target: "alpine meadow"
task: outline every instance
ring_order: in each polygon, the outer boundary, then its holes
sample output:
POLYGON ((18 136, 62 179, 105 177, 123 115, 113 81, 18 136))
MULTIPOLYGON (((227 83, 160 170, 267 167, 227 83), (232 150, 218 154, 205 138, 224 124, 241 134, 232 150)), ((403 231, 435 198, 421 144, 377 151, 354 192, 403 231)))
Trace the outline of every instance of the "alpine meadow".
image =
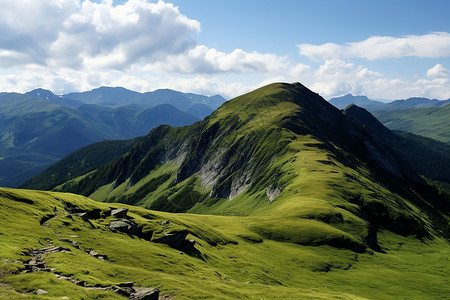
POLYGON ((0 197, 0 299, 121 299, 144 300, 224 299, 450 299, 450 63, 449 2, 438 0, 408 2, 408 7, 394 1, 283 1, 75 0, 41 1, 17 0, 0 4, 0 197))

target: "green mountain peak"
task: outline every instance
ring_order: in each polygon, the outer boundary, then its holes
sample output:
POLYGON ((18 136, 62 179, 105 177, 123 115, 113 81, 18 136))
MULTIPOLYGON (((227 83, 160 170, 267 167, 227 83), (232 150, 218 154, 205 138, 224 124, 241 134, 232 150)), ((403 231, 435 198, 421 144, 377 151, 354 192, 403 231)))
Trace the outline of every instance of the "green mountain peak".
POLYGON ((409 205, 432 211, 432 200, 424 199, 433 193, 417 173, 389 147, 389 143, 351 120, 317 94, 298 83, 293 84, 275 83, 226 102, 210 116, 191 126, 176 128, 165 126, 158 127, 120 158, 94 171, 59 186, 56 190, 80 193, 100 201, 128 203, 164 211, 249 216, 261 219, 251 227, 255 232, 269 238, 287 240, 301 244, 326 244, 360 251, 366 247, 379 250, 375 233, 381 228, 389 228, 397 233, 425 236, 430 232, 421 216, 409 205), (303 237, 300 229, 305 220, 314 220, 316 235, 303 237), (300 227, 292 231, 278 225, 286 222, 300 227))

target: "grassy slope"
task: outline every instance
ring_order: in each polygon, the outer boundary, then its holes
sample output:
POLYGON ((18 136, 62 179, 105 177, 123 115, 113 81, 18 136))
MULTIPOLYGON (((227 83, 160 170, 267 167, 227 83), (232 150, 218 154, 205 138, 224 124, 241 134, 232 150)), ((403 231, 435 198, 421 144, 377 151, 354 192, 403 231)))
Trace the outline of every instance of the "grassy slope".
MULTIPOLYGON (((389 182, 396 184, 394 176, 377 177, 368 166, 338 147, 345 146, 339 136, 348 124, 342 124, 345 120, 340 112, 324 101, 320 102, 312 96, 300 95, 300 105, 292 98, 302 87, 292 85, 274 84, 239 97, 226 103, 203 122, 190 127, 155 130, 148 140, 143 142, 116 162, 59 187, 60 191, 72 191, 86 194, 99 201, 128 203, 159 210, 208 214, 250 216, 261 219, 251 225, 253 229, 269 239, 291 241, 301 244, 327 244, 356 250, 369 242, 370 231, 388 227, 398 233, 421 235, 431 227, 428 218, 417 206, 388 188, 389 182), (199 166, 215 160, 232 162, 218 177, 218 184, 211 189, 204 183, 208 171, 198 171, 199 166), (180 164, 176 157, 162 166, 154 162, 155 158, 168 154, 167 145, 181 144, 185 138, 193 151, 182 154, 184 161, 180 164), (240 176, 245 178, 246 172, 251 174, 252 182, 247 186, 247 190, 236 197, 220 196, 221 189, 240 176), (272 186, 283 190, 273 203, 269 201, 265 191, 272 186), (335 120, 324 120, 319 128, 315 128, 315 118, 328 114, 331 107, 335 120), (273 225, 290 222, 297 224, 293 229, 286 231, 284 226, 273 225), (301 238, 306 228, 315 232, 317 236, 301 238), (332 136, 335 140, 323 142, 326 136, 332 136), (252 156, 248 161, 240 161, 245 156, 252 156), (102 177, 105 173, 110 174, 106 180, 102 177), (236 169, 235 165, 242 165, 241 169, 236 169), (124 166, 130 170, 124 173, 124 166), (304 130, 303 134, 296 131, 304 130)), ((381 160, 388 161, 387 153, 381 160)), ((352 147, 359 146, 357 141, 352 147)))
POLYGON ((381 111, 373 113, 384 125, 393 130, 405 131, 431 138, 448 143, 450 142, 450 126, 448 121, 450 118, 450 106, 448 104, 442 107, 437 107, 417 109, 413 109, 390 111, 381 111))
POLYGON ((108 162, 119 157, 125 153, 142 138, 135 138, 133 139, 123 141, 119 140, 114 141, 110 140, 95 143, 82 148, 70 154, 32 178, 28 180, 19 187, 23 188, 45 190, 51 189, 56 185, 60 184, 69 180, 70 179, 91 171, 108 162))
MULTIPOLYGON (((170 220, 170 226, 188 229, 192 234, 187 237, 196 239, 196 253, 183 254, 162 244, 156 244, 134 236, 112 232, 107 229, 111 216, 85 222, 76 216, 72 220, 65 217, 64 202, 85 210, 99 209, 106 213, 110 206, 126 207, 122 204, 107 204, 95 202, 83 197, 70 194, 7 189, 1 188, 0 196, 0 297, 11 299, 32 298, 32 294, 39 288, 49 291, 48 296, 38 297, 44 299, 54 299, 66 296, 72 299, 112 299, 121 297, 110 292, 89 290, 56 278, 52 272, 42 272, 21 274, 22 264, 9 261, 27 261, 29 249, 42 247, 50 240, 55 244, 70 248, 72 253, 58 253, 46 255, 47 266, 55 268, 57 273, 86 281, 90 285, 108 285, 132 280, 138 286, 160 287, 163 295, 176 295, 176 299, 200 299, 275 298, 290 299, 294 298, 323 299, 445 299, 450 292, 448 283, 449 255, 449 244, 439 238, 421 241, 411 237, 402 237, 387 231, 380 232, 379 241, 388 254, 372 253, 357 253, 326 246, 303 246, 287 241, 282 242, 263 238, 253 231, 253 224, 261 222, 260 217, 242 217, 163 213, 130 206, 129 216, 140 226, 158 232, 161 220, 170 220), (58 239, 69 238, 77 241, 82 249, 92 249, 109 257, 104 263, 58 239), (58 215, 40 226, 41 218, 54 216, 55 207, 58 215)), ((289 232, 293 223, 277 223, 278 227, 289 232)), ((314 234, 306 230, 302 235, 314 234)))

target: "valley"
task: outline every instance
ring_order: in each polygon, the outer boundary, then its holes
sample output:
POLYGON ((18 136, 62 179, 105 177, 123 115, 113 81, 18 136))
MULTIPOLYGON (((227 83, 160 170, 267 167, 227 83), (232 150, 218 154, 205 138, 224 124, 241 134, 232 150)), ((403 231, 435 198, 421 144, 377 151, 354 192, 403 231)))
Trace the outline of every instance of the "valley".
POLYGON ((36 89, 25 94, 13 93, 0 93, 0 157, 0 186, 17 187, 33 176, 74 151, 93 143, 108 140, 123 140, 145 135, 153 128, 163 124, 175 126, 182 126, 191 124, 202 119, 221 103, 226 100, 219 96, 211 97, 193 94, 186 94, 170 90, 160 90, 143 94, 120 88, 102 87, 95 90, 82 93, 63 95, 55 95, 50 91, 42 89, 36 89))

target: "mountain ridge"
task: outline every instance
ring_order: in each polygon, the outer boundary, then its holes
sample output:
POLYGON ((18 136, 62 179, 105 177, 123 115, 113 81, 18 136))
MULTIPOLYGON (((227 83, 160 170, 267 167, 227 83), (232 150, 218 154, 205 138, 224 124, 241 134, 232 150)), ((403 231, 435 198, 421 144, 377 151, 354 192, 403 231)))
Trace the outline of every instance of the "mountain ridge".
POLYGON ((127 139, 138 136, 147 134, 152 128, 161 124, 170 124, 176 126, 181 126, 193 123, 201 119, 181 111, 167 104, 146 109, 142 109, 130 106, 126 107, 102 107, 97 105, 87 104, 72 108, 69 100, 53 95, 50 91, 42 90, 35 90, 30 94, 7 93, 0 93, 0 185, 13 187, 17 186, 37 173, 66 155, 86 145, 103 140, 127 139))
POLYGON ((427 236, 428 228, 424 219, 406 206, 412 205, 431 213, 436 213, 433 204, 439 197, 408 164, 379 137, 350 121, 336 108, 322 98, 299 83, 291 84, 277 83, 262 88, 228 101, 203 121, 187 127, 175 128, 164 126, 156 128, 142 141, 121 157, 88 174, 60 186, 56 190, 83 194, 97 200, 141 205, 148 208, 173 212, 184 212, 262 217, 270 212, 274 217, 255 225, 254 230, 266 237, 277 239, 291 239, 300 243, 309 243, 293 238, 289 232, 267 229, 274 225, 279 214, 294 222, 295 218, 312 218, 340 231, 339 237, 321 239, 320 243, 359 251, 366 246, 382 252, 377 243, 376 232, 382 228, 406 235, 427 236), (305 212, 301 198, 321 207, 321 213, 305 212), (344 226, 339 217, 353 224, 353 228, 344 226), (251 112, 251 108, 258 109, 256 114, 251 112), (361 230, 365 233, 361 238, 361 230))
POLYGON ((381 111, 386 111, 407 109, 416 108, 436 107, 443 106, 450 103, 450 99, 444 100, 431 99, 423 97, 411 97, 407 99, 393 100, 389 102, 383 102, 375 100, 372 100, 367 97, 363 95, 355 96, 351 94, 348 94, 343 96, 331 98, 329 102, 338 108, 343 109, 347 106, 353 103, 370 111, 370 112, 381 111))

